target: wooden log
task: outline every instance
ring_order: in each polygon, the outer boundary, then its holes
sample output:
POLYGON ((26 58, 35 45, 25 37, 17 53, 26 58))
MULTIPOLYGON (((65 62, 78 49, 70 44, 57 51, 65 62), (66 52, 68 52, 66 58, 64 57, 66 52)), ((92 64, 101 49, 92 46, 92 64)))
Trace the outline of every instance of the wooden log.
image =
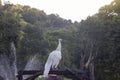
POLYGON ((23 73, 22 72, 24 71, 19 71, 17 76, 15 76, 19 79, 17 80, 23 80, 23 73))
MULTIPOLYGON (((87 76, 88 72, 87 71, 75 70, 66 69, 64 70, 50 70, 49 74, 63 75, 64 76, 68 78, 77 79, 77 80, 81 80, 81 77, 87 80, 87 76)), ((28 78, 24 80, 33 80, 39 76, 39 75, 43 75, 43 71, 45 70, 31 70, 27 71, 29 70, 25 70, 23 71, 19 71, 18 73, 18 77, 17 75, 18 79, 18 80, 22 80, 22 77, 20 76, 27 75, 33 75, 28 78)))

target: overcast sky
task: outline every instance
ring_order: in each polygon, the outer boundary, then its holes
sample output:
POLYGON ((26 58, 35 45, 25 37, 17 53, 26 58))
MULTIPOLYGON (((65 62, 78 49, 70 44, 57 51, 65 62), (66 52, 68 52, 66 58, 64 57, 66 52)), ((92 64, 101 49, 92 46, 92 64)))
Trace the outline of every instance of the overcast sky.
POLYGON ((86 17, 94 14, 98 12, 99 8, 105 5, 110 3, 110 2, 114 0, 8 0, 14 4, 16 4, 29 5, 29 6, 37 8, 44 11, 45 13, 50 14, 52 13, 57 14, 61 17, 67 19, 71 19, 73 21, 80 21, 81 19, 85 19, 86 17))

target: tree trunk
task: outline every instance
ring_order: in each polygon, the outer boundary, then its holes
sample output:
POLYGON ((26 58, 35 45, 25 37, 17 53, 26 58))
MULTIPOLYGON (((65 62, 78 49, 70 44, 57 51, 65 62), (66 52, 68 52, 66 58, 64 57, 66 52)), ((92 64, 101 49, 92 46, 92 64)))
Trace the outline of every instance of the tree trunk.
POLYGON ((94 69, 94 63, 92 61, 89 65, 90 76, 90 80, 95 80, 94 69))
POLYGON ((82 50, 80 57, 81 58, 80 61, 80 70, 84 70, 85 64, 85 55, 83 51, 82 50))

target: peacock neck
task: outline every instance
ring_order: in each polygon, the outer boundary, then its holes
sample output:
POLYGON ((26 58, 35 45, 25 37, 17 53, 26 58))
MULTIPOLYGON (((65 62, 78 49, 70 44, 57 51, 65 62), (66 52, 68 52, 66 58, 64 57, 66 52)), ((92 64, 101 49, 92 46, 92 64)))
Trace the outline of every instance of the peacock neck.
POLYGON ((56 50, 61 51, 61 41, 59 41, 58 45, 56 49, 56 50))

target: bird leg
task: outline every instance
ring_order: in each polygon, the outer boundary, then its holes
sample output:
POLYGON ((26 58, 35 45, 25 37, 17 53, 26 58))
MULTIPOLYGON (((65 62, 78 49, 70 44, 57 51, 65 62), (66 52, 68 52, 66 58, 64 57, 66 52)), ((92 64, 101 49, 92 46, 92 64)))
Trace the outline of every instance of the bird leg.
POLYGON ((58 68, 54 66, 53 65, 52 70, 57 70, 58 68))

